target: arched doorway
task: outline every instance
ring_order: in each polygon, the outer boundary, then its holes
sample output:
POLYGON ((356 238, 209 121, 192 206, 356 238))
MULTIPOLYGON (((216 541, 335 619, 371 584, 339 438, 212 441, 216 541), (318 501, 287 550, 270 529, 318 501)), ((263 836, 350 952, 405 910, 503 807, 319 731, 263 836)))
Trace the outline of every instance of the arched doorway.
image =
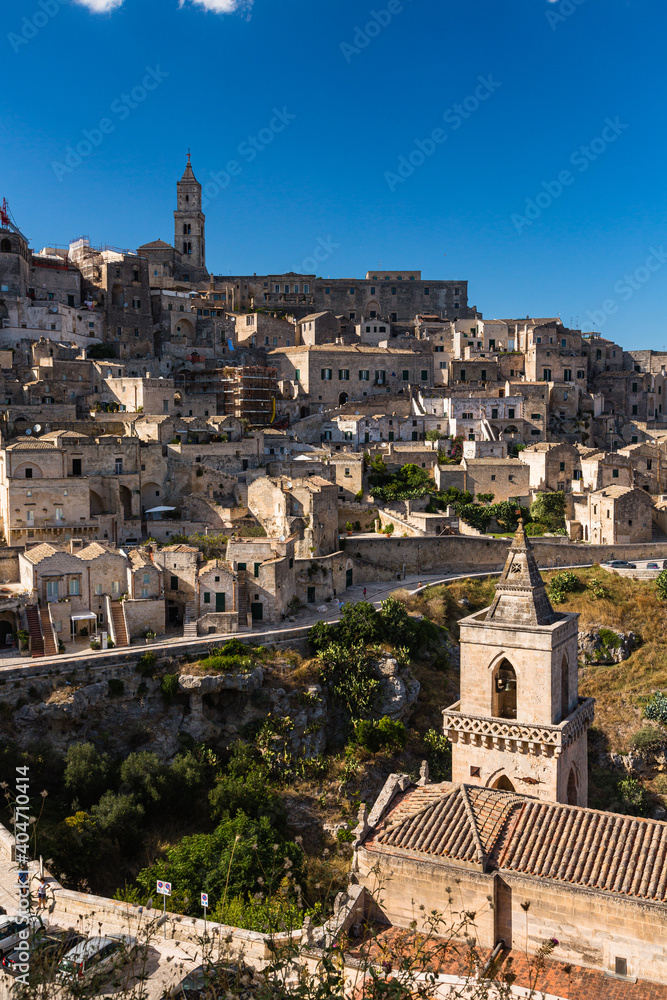
POLYGON ((493 677, 493 716, 497 718, 517 719, 517 682, 515 670, 507 659, 503 659, 495 669, 493 677))
POLYGON ((492 787, 496 789, 511 792, 516 792, 515 788, 513 784, 507 776, 503 774, 495 781, 492 787))
POLYGON ((16 621, 15 614, 10 611, 0 613, 0 649, 14 645, 14 636, 16 629, 16 621))
POLYGON ((573 765, 570 771, 567 788, 567 801, 568 805, 576 806, 578 803, 578 779, 575 765, 573 765))
POLYGON ((345 392, 341 392, 339 396, 339 405, 341 406, 345 405, 348 401, 348 394, 345 392))
POLYGON ((117 307, 123 307, 124 303, 124 297, 122 285, 117 283, 112 286, 111 294, 112 298, 112 306, 117 307))
POLYGON ((563 656, 561 667, 561 720, 566 719, 569 714, 569 703, 570 699, 569 686, 569 667, 567 657, 563 656))

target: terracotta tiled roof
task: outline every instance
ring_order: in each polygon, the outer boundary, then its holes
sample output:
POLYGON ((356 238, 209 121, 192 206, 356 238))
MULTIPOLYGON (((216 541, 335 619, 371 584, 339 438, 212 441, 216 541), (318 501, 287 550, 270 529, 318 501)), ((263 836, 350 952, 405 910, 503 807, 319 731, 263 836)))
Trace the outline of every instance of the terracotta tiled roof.
POLYGON ((667 823, 538 800, 503 791, 444 783, 409 791, 390 814, 387 823, 368 843, 370 847, 412 851, 519 873, 667 904, 667 823))
MULTIPOLYGON (((559 961, 559 948, 556 944, 552 956, 545 961, 541 972, 536 972, 536 961, 517 948, 511 951, 502 951, 493 968, 492 976, 497 983, 513 981, 515 988, 523 988, 525 995, 557 997, 573 1000, 667 1000, 667 985, 643 981, 633 982, 629 980, 606 975, 602 972, 559 961)), ((425 943, 423 934, 418 935, 395 926, 380 932, 368 946, 351 951, 353 955, 367 954, 376 962, 389 961, 395 969, 399 968, 402 958, 412 952, 421 956, 428 955, 434 969, 441 974, 464 977, 470 976, 469 950, 443 938, 435 937, 425 943)), ((481 963, 487 962, 492 954, 489 950, 479 949, 478 954, 481 963)))

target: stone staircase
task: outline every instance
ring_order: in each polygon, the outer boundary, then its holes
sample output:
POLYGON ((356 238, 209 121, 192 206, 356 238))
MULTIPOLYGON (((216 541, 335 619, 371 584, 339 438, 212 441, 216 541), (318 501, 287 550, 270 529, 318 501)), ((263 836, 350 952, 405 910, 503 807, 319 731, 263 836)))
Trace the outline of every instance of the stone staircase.
POLYGON ((184 614, 183 637, 187 639, 197 638, 197 626, 196 607, 194 601, 186 602, 184 614))
POLYGON ((248 630, 247 590, 246 579, 246 571, 239 570, 237 574, 238 581, 237 596, 238 630, 241 631, 248 630))
POLYGON ((667 543, 667 536, 655 521, 652 524, 652 542, 662 542, 667 543))
POLYGON ((31 655, 33 657, 44 656, 44 642, 41 629, 39 609, 37 605, 26 605, 26 615, 28 630, 30 635, 31 655))
POLYGON ((110 601, 109 607, 113 632, 113 638, 116 647, 127 647, 130 645, 123 608, 120 601, 110 601))
POLYGON ((43 646, 45 655, 52 656, 58 654, 58 645, 55 636, 52 622, 50 617, 48 605, 45 607, 40 607, 39 609, 43 639, 43 646))

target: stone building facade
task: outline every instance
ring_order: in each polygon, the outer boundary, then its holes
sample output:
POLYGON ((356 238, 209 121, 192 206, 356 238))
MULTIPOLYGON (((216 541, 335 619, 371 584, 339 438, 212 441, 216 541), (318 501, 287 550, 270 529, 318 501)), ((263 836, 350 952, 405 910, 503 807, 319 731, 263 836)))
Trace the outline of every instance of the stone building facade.
POLYGON ((593 701, 577 697, 577 615, 553 612, 528 541, 519 527, 491 606, 461 621, 461 701, 443 712, 444 730, 453 742, 452 781, 430 785, 427 770, 415 785, 407 775, 391 774, 370 813, 362 807, 356 832, 354 869, 360 882, 372 893, 381 885, 380 906, 386 920, 403 928, 425 928, 428 913, 447 910, 453 895, 453 908, 475 913, 474 937, 479 948, 521 949, 534 956, 550 937, 555 941, 553 957, 627 980, 635 977, 667 984, 667 823, 587 809, 586 731, 593 718, 593 701))

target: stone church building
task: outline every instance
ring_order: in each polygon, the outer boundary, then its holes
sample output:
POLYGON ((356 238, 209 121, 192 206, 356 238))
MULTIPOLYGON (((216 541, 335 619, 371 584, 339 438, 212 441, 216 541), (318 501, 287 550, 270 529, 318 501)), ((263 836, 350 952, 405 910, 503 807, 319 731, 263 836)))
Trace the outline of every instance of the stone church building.
POLYGON ((628 981, 638 979, 667 984, 667 823, 587 809, 587 730, 593 719, 593 701, 578 697, 577 615, 557 612, 551 607, 529 540, 519 526, 490 607, 461 620, 461 701, 444 710, 444 730, 452 743, 453 781, 430 785, 426 776, 414 785, 406 775, 391 775, 369 815, 361 815, 355 846, 355 868, 359 881, 376 896, 386 919, 404 929, 432 910, 475 911, 479 946, 493 949, 498 943, 533 954, 547 938, 558 939, 554 958, 628 981))

